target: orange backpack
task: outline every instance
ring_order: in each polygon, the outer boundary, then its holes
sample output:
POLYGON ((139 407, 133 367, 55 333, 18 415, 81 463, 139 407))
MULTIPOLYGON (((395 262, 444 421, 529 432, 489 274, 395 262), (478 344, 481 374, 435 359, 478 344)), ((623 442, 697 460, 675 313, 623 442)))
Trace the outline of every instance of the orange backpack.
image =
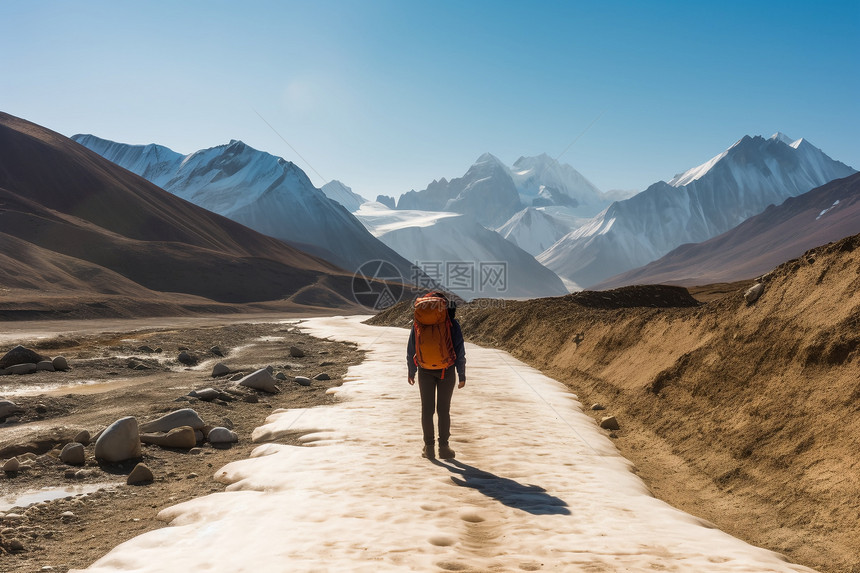
POLYGON ((416 299, 414 306, 415 351, 415 361, 418 366, 424 369, 445 369, 455 364, 456 358, 451 333, 451 323, 448 312, 448 301, 437 293, 433 292, 416 299))

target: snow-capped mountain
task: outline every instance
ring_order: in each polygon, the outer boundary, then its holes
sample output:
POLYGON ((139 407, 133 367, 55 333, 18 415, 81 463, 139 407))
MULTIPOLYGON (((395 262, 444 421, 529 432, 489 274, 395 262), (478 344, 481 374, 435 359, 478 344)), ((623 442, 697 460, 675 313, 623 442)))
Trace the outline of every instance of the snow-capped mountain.
POLYGON ((497 230, 501 236, 531 254, 536 256, 551 246, 570 231, 570 226, 545 212, 543 208, 527 207, 516 214, 497 230))
POLYGON ((494 231, 488 230, 470 216, 452 212, 405 210, 392 210, 377 202, 363 204, 355 214, 379 239, 454 292, 467 300, 475 298, 529 298, 564 295, 567 291, 559 277, 538 263, 534 257, 494 231))
POLYGON ((511 173, 523 204, 527 206, 544 207, 553 205, 563 207, 571 215, 587 218, 592 217, 608 206, 610 202, 601 191, 570 165, 561 163, 545 154, 533 157, 521 157, 514 163, 511 173))
POLYGON ((337 180, 332 180, 325 184, 319 189, 329 198, 339 203, 352 213, 358 210, 359 206, 369 200, 353 192, 351 188, 337 180))
POLYGON ((147 179, 178 197, 243 224, 262 233, 285 241, 333 262, 352 272, 369 260, 386 260, 395 265, 405 278, 413 275, 410 263, 372 236, 362 224, 340 204, 330 199, 312 184, 305 173, 292 162, 252 148, 238 140, 184 156, 165 147, 156 145, 129 145, 101 139, 92 135, 76 135, 72 139, 117 164, 147 179))
POLYGON ((585 225, 573 231, 538 256, 538 260, 564 278, 586 287, 659 258, 681 244, 704 241, 728 230, 772 204, 780 205, 786 198, 804 193, 829 181, 856 173, 854 169, 829 157, 804 139, 792 140, 779 133, 769 138, 746 136, 722 153, 702 165, 675 176, 669 183, 661 181, 629 199, 615 202, 585 225))

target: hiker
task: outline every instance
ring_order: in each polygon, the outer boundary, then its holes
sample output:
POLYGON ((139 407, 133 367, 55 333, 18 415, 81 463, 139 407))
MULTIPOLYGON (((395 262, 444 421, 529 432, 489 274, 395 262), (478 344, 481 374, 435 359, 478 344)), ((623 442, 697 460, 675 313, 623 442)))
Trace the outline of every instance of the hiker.
POLYGON ((449 447, 450 427, 450 405, 455 383, 455 372, 459 379, 458 388, 463 388, 466 382, 465 369, 466 361, 463 334, 459 323, 455 318, 456 304, 440 292, 432 292, 416 299, 414 306, 414 319, 407 348, 408 383, 414 385, 417 371, 422 408, 421 416, 424 444, 422 456, 431 460, 435 457, 434 444, 434 410, 438 417, 438 456, 443 459, 453 459, 456 453, 449 447))

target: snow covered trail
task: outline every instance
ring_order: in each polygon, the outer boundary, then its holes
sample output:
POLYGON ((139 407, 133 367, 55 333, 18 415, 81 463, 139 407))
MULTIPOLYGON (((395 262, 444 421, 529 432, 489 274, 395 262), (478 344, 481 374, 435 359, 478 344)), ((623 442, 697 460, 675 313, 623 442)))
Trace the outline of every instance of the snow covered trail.
POLYGON ((452 408, 452 444, 458 458, 449 462, 422 460, 418 389, 407 384, 405 363, 406 330, 360 325, 361 317, 309 319, 300 326, 315 336, 354 341, 368 352, 365 362, 349 369, 347 380, 336 392, 343 399, 335 406, 275 411, 253 435, 261 444, 250 459, 234 462, 215 472, 227 491, 185 502, 161 512, 173 526, 151 531, 119 546, 92 566, 91 571, 246 571, 250 572, 315 571, 692 571, 811 571, 788 563, 772 552, 751 546, 653 498, 601 430, 583 412, 575 397, 562 385, 500 351, 467 345, 467 386, 455 392, 452 408), (287 434, 299 434, 306 447, 277 443, 287 434))

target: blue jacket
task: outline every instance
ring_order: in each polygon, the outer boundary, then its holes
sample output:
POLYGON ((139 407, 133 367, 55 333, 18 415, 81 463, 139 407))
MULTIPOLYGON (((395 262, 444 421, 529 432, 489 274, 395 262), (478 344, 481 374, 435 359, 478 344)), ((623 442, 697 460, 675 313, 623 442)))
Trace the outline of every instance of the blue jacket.
MULTIPOLYGON (((456 319, 452 319, 451 335, 456 357, 455 366, 460 381, 466 381, 465 370, 466 361, 464 339, 460 324, 456 319)), ((415 330, 414 325, 411 329, 407 349, 407 358, 408 374, 409 378, 414 378, 417 371, 418 367, 415 361, 415 330)))

